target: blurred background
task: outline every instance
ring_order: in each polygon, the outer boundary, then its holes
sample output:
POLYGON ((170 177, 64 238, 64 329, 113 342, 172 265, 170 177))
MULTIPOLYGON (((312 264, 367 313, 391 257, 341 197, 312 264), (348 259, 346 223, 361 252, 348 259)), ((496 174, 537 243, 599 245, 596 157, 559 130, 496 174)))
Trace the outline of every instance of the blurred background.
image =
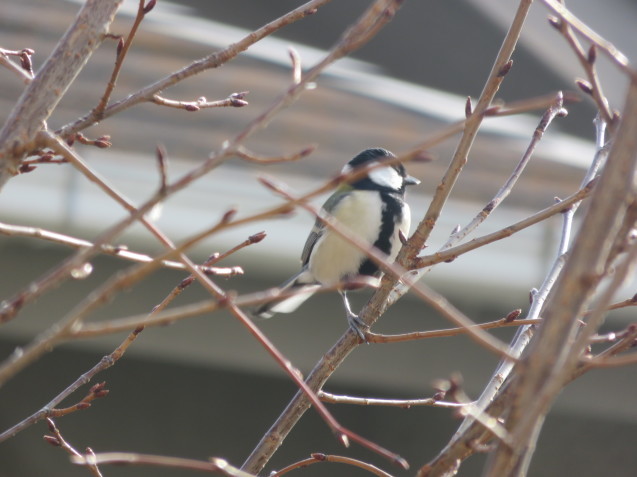
MULTIPOLYGON (((257 182, 259 175, 270 174, 302 194, 335 175, 350 158, 366 147, 382 146, 398 154, 412 148, 449 123, 463 118, 466 97, 478 98, 517 5, 494 0, 407 1, 394 19, 368 45, 329 68, 319 79, 317 90, 309 91, 246 144, 259 155, 287 155, 314 143, 318 150, 300 162, 259 167, 237 159, 223 165, 165 203, 157 223, 176 243, 215 223, 231 207, 245 216, 280 202, 257 182)), ((62 432, 79 449, 140 452, 198 458, 220 456, 239 466, 296 392, 294 386, 253 338, 230 315, 219 313, 145 331, 120 363, 95 379, 106 382, 111 394, 86 410, 57 420, 62 432)), ((163 92, 163 96, 174 100, 223 99, 233 92, 249 91, 247 107, 186 112, 145 103, 125 111, 84 132, 91 138, 110 133, 114 146, 107 150, 77 146, 83 157, 115 187, 138 204, 153 194, 159 183, 154 150, 159 143, 167 149, 172 180, 181 176, 245 127, 287 89, 292 78, 287 47, 297 48, 305 68, 312 66, 371 2, 360 0, 335 0, 310 16, 266 38, 228 64, 185 81, 163 92)), ((530 475, 634 476, 637 384, 629 368, 591 372, 570 385, 561 396, 544 427, 530 475)), ((304 3, 297 0, 199 0, 160 2, 144 21, 123 68, 113 97, 115 101, 194 61, 239 40, 253 30, 304 3)), ((436 268, 424 280, 477 322, 498 319, 517 307, 527 311, 529 291, 540 284, 554 258, 561 222, 558 217, 436 268)), ((432 381, 459 371, 471 396, 478 396, 498 361, 465 336, 418 342, 358 347, 328 383, 326 391, 371 397, 418 398, 433 395, 432 381)), ((1 193, 0 222, 40 227, 91 240, 126 214, 70 166, 45 165, 11 180, 1 193)), ((586 99, 568 106, 569 116, 554 122, 513 193, 481 228, 480 236, 506 226, 576 191, 594 152, 593 105, 586 99)), ((542 112, 486 121, 429 245, 429 252, 439 248, 457 224, 466 225, 498 191, 526 149, 542 112)), ((291 217, 259 223, 214 236, 193 251, 192 258, 202 261, 214 251, 224 252, 257 231, 267 231, 267 239, 229 258, 223 265, 242 265, 246 275, 218 281, 224 288, 247 292, 275 286, 297 270, 300 253, 313 219, 300 210, 291 217)), ((433 457, 460 424, 450 411, 436 408, 368 408, 340 405, 330 407, 342 424, 406 457, 415 469, 433 457)), ((509 102, 576 88, 572 80, 584 74, 562 38, 546 22, 547 10, 537 1, 498 97, 509 102)), ((123 340, 122 334, 62 345, 14 378, 0 392, 0 427, 2 431, 37 410, 123 340)), ((332 293, 314 297, 294 314, 280 316, 258 325, 299 369, 306 373, 347 328, 339 297, 332 293)), ((9 49, 34 48, 34 69, 42 64, 76 14, 81 1, 25 0, 0 3, 0 46, 9 49)), ((0 344, 3 358, 64 316, 82 298, 128 262, 100 256, 93 261, 94 272, 85 280, 69 282, 24 308, 19 318, 2 326, 0 344)), ((35 239, 0 237, 0 296, 7 299, 73 252, 69 249, 35 239)), ((0 476, 86 475, 86 470, 73 467, 65 454, 41 441, 46 424, 39 423, 0 446, 0 476)), ((308 412, 265 470, 278 469, 313 452, 348 454, 374 463, 397 475, 407 475, 361 448, 342 449, 314 412, 308 412)), ((48 123, 55 130, 89 111, 99 100, 114 63, 116 42, 106 41, 92 58, 48 123)), ((580 18, 631 58, 636 56, 637 4, 626 0, 569 4, 580 18)), ((92 321, 149 312, 185 275, 164 269, 98 311, 92 321)), ((417 224, 455 149, 456 137, 431 151, 433 162, 407 165, 410 173, 423 181, 407 197, 417 224)), ((451 326, 417 300, 407 295, 380 320, 373 331, 394 333, 451 326)), ((621 108, 626 82, 602 55, 598 55, 599 73, 612 106, 621 108)), ((0 70, 0 116, 5 120, 24 86, 5 69, 0 70)), ((120 240, 132 249, 152 255, 161 251, 160 245, 141 227, 134 227, 120 240)), ((363 475, 361 470, 323 463, 301 471, 313 475, 363 475)), ((127 0, 111 31, 126 35, 138 3, 127 0)), ((177 475, 171 470, 138 468, 105 468, 105 475, 177 475)), ((635 319, 631 311, 611 315, 607 329, 621 329, 635 319)), ((176 303, 183 304, 208 298, 195 284, 176 303)), ((473 457, 461 468, 460 475, 475 475, 482 466, 481 457, 473 457)), ((370 293, 355 294, 356 307, 362 306, 370 293)), ((513 330, 500 330, 493 333, 508 340, 513 330)), ((618 299, 631 297, 635 289, 619 292, 618 299)))

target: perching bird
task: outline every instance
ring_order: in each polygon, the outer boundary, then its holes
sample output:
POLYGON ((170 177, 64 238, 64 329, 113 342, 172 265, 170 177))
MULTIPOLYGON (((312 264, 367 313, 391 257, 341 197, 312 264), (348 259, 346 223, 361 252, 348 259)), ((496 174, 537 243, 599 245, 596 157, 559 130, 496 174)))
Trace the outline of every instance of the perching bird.
MULTIPOLYGON (((390 262, 394 261, 401 245, 401 235, 407 237, 411 221, 410 210, 404 199, 406 186, 421 183, 418 179, 407 175, 404 167, 400 162, 371 169, 365 176, 341 185, 322 206, 322 213, 333 217, 351 233, 385 254, 390 262)), ((361 251, 317 219, 307 239, 301 256, 302 266, 300 271, 280 286, 280 291, 296 293, 292 296, 267 302, 255 310, 255 316, 266 319, 277 313, 289 313, 295 310, 321 286, 337 286, 357 277, 379 277, 381 273, 378 266, 361 251)), ((341 173, 346 174, 355 169, 395 158, 391 152, 381 148, 366 149, 345 165, 341 173)), ((345 289, 340 289, 349 325, 364 340, 363 324, 351 310, 345 289)))

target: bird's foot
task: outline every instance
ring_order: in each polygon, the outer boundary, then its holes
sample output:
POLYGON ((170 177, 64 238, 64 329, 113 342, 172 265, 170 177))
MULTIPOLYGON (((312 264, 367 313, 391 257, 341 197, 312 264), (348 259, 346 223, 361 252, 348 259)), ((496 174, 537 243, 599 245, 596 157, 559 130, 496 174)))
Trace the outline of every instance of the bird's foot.
POLYGON ((369 330, 369 326, 356 315, 352 313, 347 313, 347 320, 350 327, 360 338, 364 343, 367 343, 367 331, 369 330))

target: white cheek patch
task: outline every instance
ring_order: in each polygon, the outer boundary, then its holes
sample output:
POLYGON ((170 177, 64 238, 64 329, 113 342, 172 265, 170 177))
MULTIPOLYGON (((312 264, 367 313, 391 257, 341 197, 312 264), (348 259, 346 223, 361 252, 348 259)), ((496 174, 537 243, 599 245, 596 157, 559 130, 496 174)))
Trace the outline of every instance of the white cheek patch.
POLYGON ((403 185, 403 179, 401 175, 392 167, 387 166, 374 169, 369 173, 369 178, 375 183, 381 186, 387 187, 396 190, 400 189, 403 185))

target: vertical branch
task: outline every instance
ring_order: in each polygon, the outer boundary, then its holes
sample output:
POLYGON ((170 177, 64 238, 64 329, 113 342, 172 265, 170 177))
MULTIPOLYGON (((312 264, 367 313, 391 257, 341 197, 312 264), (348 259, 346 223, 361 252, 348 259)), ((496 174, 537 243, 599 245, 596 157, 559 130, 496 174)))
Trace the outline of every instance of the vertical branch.
POLYGON ((102 118, 104 110, 108 104, 109 100, 114 89, 125 58, 140 25, 146 14, 150 12, 155 6, 156 0, 150 0, 147 5, 145 0, 139 0, 138 10, 134 21, 130 31, 126 38, 126 40, 118 44, 116 62, 110 78, 104 93, 98 104, 90 114, 95 116, 98 120, 102 118))
MULTIPOLYGON (((637 157, 637 81, 633 78, 630 84, 621 122, 605 168, 591 201, 590 209, 584 220, 570 256, 543 313, 545 318, 529 348, 527 356, 519 365, 519 371, 512 385, 513 390, 509 417, 505 425, 515 437, 515 446, 509 449, 499 444, 484 475, 491 476, 519 475, 528 460, 528 449, 533 449, 537 435, 537 423, 542 421, 546 413, 567 379, 572 373, 585 348, 584 340, 576 339, 580 320, 590 305, 599 282, 607 272, 607 265, 612 257, 613 245, 622 226, 630 204, 634 201, 636 192, 634 182, 637 157), (524 454, 527 460, 522 461, 524 454)), ((589 324, 586 333, 594 332, 601 322, 589 324)))
MULTIPOLYGON (((539 288, 533 293, 531 306, 525 319, 537 319, 540 315, 548 295, 555 283, 564 265, 567 251, 569 247, 574 215, 582 201, 578 201, 563 212, 563 219, 562 230, 556 258, 550 270, 539 288)), ((590 183, 596 175, 601 165, 606 159, 608 152, 605 140, 606 123, 598 116, 594 121, 596 128, 596 150, 594 158, 581 183, 582 188, 590 183)), ((500 364, 478 400, 478 406, 483 410, 491 403, 501 386, 513 369, 513 362, 505 361, 500 364)), ((534 328, 530 326, 524 326, 518 330, 512 341, 511 351, 514 356, 519 357, 528 344, 533 335, 534 328)), ((455 437, 462 435, 473 422, 469 416, 462 424, 456 433, 455 437)))
POLYGON ((425 245, 452 190, 462 170, 468 159, 468 155, 483 118, 484 113, 490 105, 511 66, 511 56, 516 46, 525 20, 533 0, 521 0, 510 28, 505 38, 475 109, 466 121, 464 131, 453 157, 450 165, 437 188, 433 199, 424 218, 407 244, 399 254, 397 261, 403 265, 408 258, 416 257, 425 245))
MULTIPOLYGON (((316 70, 320 70, 333 61, 344 56, 360 46, 377 32, 379 28, 387 23, 401 4, 403 0, 376 0, 364 13, 359 19, 343 36, 325 59, 308 71, 303 79, 307 80, 316 75, 316 70)), ((242 470, 253 473, 261 471, 311 404, 306 394, 299 391, 279 417, 262 438, 243 465, 242 470)), ((346 357, 358 345, 358 337, 352 332, 347 332, 339 340, 318 363, 306 380, 307 388, 317 392, 346 357)), ((266 111, 258 120, 264 123, 271 117, 272 111, 266 111)), ((304 82, 300 82, 298 86, 293 86, 287 95, 292 95, 304 82)), ((234 140, 241 140, 241 135, 234 140)), ((247 128, 246 133, 252 132, 247 128)))

